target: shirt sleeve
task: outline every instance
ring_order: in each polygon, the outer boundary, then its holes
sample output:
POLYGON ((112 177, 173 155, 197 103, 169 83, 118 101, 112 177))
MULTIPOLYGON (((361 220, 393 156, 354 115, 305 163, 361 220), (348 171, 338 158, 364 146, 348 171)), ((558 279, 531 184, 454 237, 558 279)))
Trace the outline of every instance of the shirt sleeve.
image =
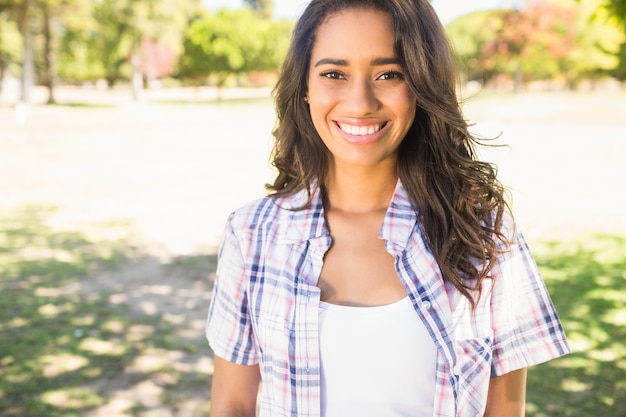
POLYGON ((494 280, 491 301, 492 326, 494 333, 492 376, 502 375, 515 370, 538 364, 569 353, 570 349, 558 316, 544 282, 540 275, 536 263, 522 234, 516 231, 511 219, 505 217, 504 232, 513 237, 509 250, 500 256, 493 271, 494 280))
POLYGON ((257 348, 253 332, 248 301, 248 278, 241 246, 233 226, 234 214, 228 220, 218 254, 218 259, 214 290, 207 321, 206 334, 209 344, 216 355, 231 362, 243 365, 253 365, 258 363, 258 357, 257 348))

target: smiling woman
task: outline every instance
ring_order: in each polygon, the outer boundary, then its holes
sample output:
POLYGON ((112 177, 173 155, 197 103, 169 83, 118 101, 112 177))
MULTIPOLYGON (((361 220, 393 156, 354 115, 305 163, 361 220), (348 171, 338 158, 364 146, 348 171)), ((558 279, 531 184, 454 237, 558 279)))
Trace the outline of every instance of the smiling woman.
MULTIPOLYGON (((332 16, 318 28, 316 43, 312 51, 308 80, 308 101, 314 126, 332 156, 330 160, 331 168, 326 179, 330 183, 337 180, 336 172, 348 169, 348 165, 384 169, 388 171, 387 175, 395 176, 395 171, 398 147, 413 123, 416 109, 416 99, 406 81, 393 45, 393 36, 390 16, 369 10, 340 12, 332 16), (363 33, 363 27, 370 29, 363 33)), ((381 202, 385 209, 388 202, 381 202)))
POLYGON ((257 391, 262 380, 259 415, 293 416, 430 417, 523 416, 527 367, 567 353, 569 348, 548 293, 522 236, 516 230, 493 166, 475 159, 476 140, 469 133, 456 96, 454 60, 439 19, 427 0, 312 0, 300 19, 275 92, 278 121, 273 159, 279 175, 268 187, 270 195, 236 210, 229 219, 219 254, 214 294, 207 326, 207 336, 216 357, 211 399, 212 416, 253 416, 257 407, 257 391))

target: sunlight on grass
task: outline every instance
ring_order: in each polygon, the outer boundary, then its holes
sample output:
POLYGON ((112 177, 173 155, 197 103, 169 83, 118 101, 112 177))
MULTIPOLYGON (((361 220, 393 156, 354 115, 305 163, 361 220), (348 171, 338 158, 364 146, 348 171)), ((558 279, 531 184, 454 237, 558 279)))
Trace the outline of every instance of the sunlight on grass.
POLYGON ((75 371, 87 365, 89 361, 83 356, 67 353, 60 353, 56 354, 45 355, 40 358, 40 360, 43 365, 43 376, 50 378, 57 377, 64 373, 75 371))
MULTIPOLYGON (((80 293, 81 281, 86 275, 116 268, 122 263, 136 256, 136 245, 124 240, 101 240, 94 242, 87 235, 73 231, 53 230, 46 220, 55 211, 49 208, 32 206, 0 216, 0 328, 2 340, 11 342, 0 343, 0 415, 27 417, 64 417, 84 415, 83 411, 103 404, 103 396, 93 387, 86 386, 89 382, 102 377, 105 371, 119 368, 121 356, 133 349, 132 344, 121 337, 115 338, 99 327, 101 322, 121 322, 124 310, 114 310, 107 304, 104 293, 80 293)), ((118 229, 117 236, 123 235, 118 229)))
POLYGON ((61 305, 55 305, 50 303, 40 306, 36 311, 41 315, 46 318, 55 318, 61 314, 69 312, 73 310, 74 306, 70 303, 65 303, 61 305))
POLYGON ((125 354, 126 350, 125 346, 121 345, 118 340, 103 340, 91 337, 82 340, 78 346, 82 350, 89 352, 96 355, 103 355, 120 356, 125 354))
POLYGON ((567 379, 562 382, 561 387, 564 391, 575 392, 581 392, 589 390, 592 386, 589 384, 585 384, 575 379, 567 379))
MULTIPOLYGON (((168 300, 192 289, 180 289, 170 281, 144 284, 132 290, 146 295, 145 304, 135 303, 137 315, 128 314, 133 292, 116 289, 110 292, 80 290, 85 276, 114 270, 138 256, 136 246, 122 240, 95 240, 85 233, 54 230, 46 224, 47 209, 28 208, 0 220, 0 335, 12 343, 0 343, 0 415, 26 417, 80 417, 97 408, 99 415, 149 415, 167 405, 189 403, 206 411, 207 401, 194 402, 187 398, 174 398, 170 387, 184 391, 206 386, 212 371, 212 362, 209 356, 198 356, 191 360, 186 355, 199 349, 195 344, 186 342, 197 329, 201 334, 204 320, 191 321, 182 311, 163 312, 157 303, 158 297, 168 300), (123 379, 127 385, 113 392, 104 389, 115 378, 123 379)), ((529 369, 527 417, 626 417, 626 237, 599 235, 576 241, 539 242, 533 249, 572 346, 573 354, 529 369)), ((160 266, 174 276, 193 276, 202 281, 215 267, 215 256, 183 256, 160 266)), ((118 229, 114 233, 101 235, 124 237, 118 229)))
POLYGON ((120 320, 110 320, 103 323, 101 327, 103 331, 110 333, 120 333, 124 332, 126 326, 125 323, 120 320))
POLYGON ((126 339, 130 341, 139 341, 144 340, 152 336, 156 331, 154 327, 146 324, 134 324, 127 328, 126 333, 126 339))
POLYGON ((93 407, 103 403, 103 399, 91 389, 80 387, 73 388, 67 388, 45 392, 41 397, 43 402, 58 408, 65 409, 81 409, 93 407))
POLYGON ((625 321, 626 313, 626 238, 618 236, 596 235, 576 241, 539 243, 535 252, 537 261, 558 311, 573 350, 571 355, 530 369, 528 387, 528 417, 578 417, 601 416, 621 417, 626 416, 626 331, 625 321))

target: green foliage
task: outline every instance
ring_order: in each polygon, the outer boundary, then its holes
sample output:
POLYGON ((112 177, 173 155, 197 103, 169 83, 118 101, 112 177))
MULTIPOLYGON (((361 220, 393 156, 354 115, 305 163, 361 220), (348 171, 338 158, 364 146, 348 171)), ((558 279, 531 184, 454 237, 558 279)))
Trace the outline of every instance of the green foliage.
POLYGON ((607 0, 607 7, 610 12, 617 18, 624 22, 626 21, 626 0, 607 0))
POLYGON ((536 257, 553 299, 574 352, 566 357, 529 369, 527 412, 528 417, 551 417, 626 416, 626 300, 623 291, 626 286, 626 237, 601 235, 590 237, 584 241, 564 242, 549 242, 538 246, 536 257))
POLYGON ((527 80, 552 78, 563 68, 566 57, 574 48, 574 10, 570 7, 559 6, 545 1, 538 1, 531 4, 521 11, 513 10, 503 10, 498 13, 499 20, 495 33, 495 38, 483 48, 483 53, 494 63, 494 67, 502 68, 512 78, 516 78, 519 83, 521 77, 527 80))
POLYGON ((94 32, 96 22, 93 17, 93 3, 88 0, 73 0, 69 2, 58 2, 50 7, 52 26, 56 28, 53 41, 53 51, 56 56, 56 74, 59 78, 73 82, 99 79, 104 76, 104 71, 95 49, 90 47, 90 34, 94 32))
POLYGON ((598 1, 579 4, 576 26, 576 48, 569 57, 570 65, 568 69, 572 74, 571 78, 575 81, 585 78, 596 78, 608 73, 620 63, 617 54, 620 43, 624 37, 616 23, 610 16, 605 9, 598 8, 598 1))
POLYGON ((217 85, 223 85, 228 75, 245 73, 253 71, 270 71, 278 68, 287 50, 291 26, 290 22, 260 19, 251 11, 246 9, 234 11, 223 9, 214 14, 207 14, 191 22, 185 33, 183 41, 184 53, 181 57, 179 68, 179 77, 190 80, 203 84, 211 74, 218 77, 217 85))
POLYGON ((530 3, 523 11, 509 10, 495 10, 473 13, 454 20, 446 28, 467 79, 488 82, 500 73, 511 79, 516 78, 525 80, 546 79, 562 79, 570 86, 582 79, 599 77, 605 74, 617 64, 615 54, 623 38, 620 34, 619 29, 604 11, 598 9, 598 3, 590 2, 574 7, 570 0, 544 0, 530 3))
POLYGON ((488 81, 495 73, 489 64, 484 61, 482 50, 487 42, 492 42, 495 36, 495 31, 492 27, 492 23, 496 17, 496 12, 492 11, 482 11, 469 14, 454 20, 446 26, 446 31, 454 49, 462 69, 465 73, 467 80, 475 80, 488 81))
POLYGON ((13 74, 18 74, 20 70, 19 67, 22 57, 22 39, 16 24, 14 21, 9 20, 8 15, 5 13, 0 12, 0 66, 10 69, 13 74))
POLYGON ((73 58, 70 54, 75 51, 77 60, 70 69, 91 68, 84 78, 89 78, 93 74, 101 73, 111 85, 121 79, 130 79, 133 69, 129 60, 134 55, 140 57, 143 41, 149 40, 165 46, 175 55, 180 53, 181 36, 189 18, 198 12, 200 5, 200 0, 140 0, 103 0, 93 4, 93 13, 84 17, 91 24, 78 30, 66 32, 64 39, 64 50, 67 57, 73 58))
POLYGON ((619 80, 626 81, 626 0, 600 0, 588 1, 576 0, 580 7, 584 7, 590 4, 594 7, 595 12, 590 15, 590 22, 599 21, 608 26, 615 27, 619 33, 621 39, 621 43, 616 47, 605 50, 613 54, 615 58, 615 63, 610 69, 609 73, 619 80))

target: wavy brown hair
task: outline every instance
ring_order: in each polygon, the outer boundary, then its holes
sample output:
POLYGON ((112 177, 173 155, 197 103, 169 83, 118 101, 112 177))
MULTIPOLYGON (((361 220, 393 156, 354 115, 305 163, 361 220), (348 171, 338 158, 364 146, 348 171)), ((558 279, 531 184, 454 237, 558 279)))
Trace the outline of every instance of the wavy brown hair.
POLYGON ((329 153, 314 127, 305 98, 310 60, 317 29, 330 15, 346 9, 374 9, 389 13, 392 18, 395 36, 394 43, 406 80, 417 100, 417 110, 413 124, 400 146, 398 154, 398 175, 413 202, 431 250, 445 279, 451 283, 474 305, 477 300, 472 295, 473 290, 481 290, 483 280, 488 277, 499 251, 498 240, 506 241, 501 231, 502 217, 507 208, 504 189, 497 179, 495 166, 476 159, 475 147, 480 142, 470 134, 456 95, 456 63, 441 23, 427 0, 312 0, 299 20, 274 93, 278 121, 274 134, 273 164, 279 171, 274 183, 266 185, 271 196, 280 197, 306 189, 310 196, 312 184, 325 178, 329 164, 329 153))

